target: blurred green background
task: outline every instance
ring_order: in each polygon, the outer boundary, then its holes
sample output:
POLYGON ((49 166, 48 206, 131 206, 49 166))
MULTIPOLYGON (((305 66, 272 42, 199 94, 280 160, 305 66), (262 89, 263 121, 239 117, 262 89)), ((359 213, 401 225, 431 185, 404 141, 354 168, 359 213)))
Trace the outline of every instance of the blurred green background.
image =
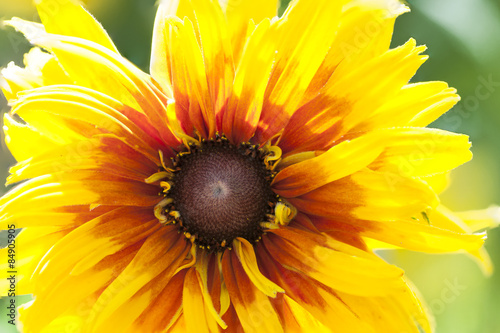
MULTIPOLYGON (((457 88, 462 98, 462 102, 433 125, 437 127, 470 135, 473 146, 474 159, 452 173, 452 184, 442 197, 443 202, 455 211, 484 208, 500 201, 500 0, 417 0, 408 2, 413 12, 404 15, 398 19, 393 40, 393 46, 400 45, 413 36, 419 44, 427 44, 430 57, 412 81, 442 80, 457 88), (490 86, 485 85, 484 80, 494 83, 490 86)), ((500 273, 496 273, 486 280, 475 263, 464 255, 428 255, 402 251, 383 254, 387 259, 404 268, 409 278, 418 286, 435 315, 438 333, 500 333, 500 273)), ((155 0, 87 0, 87 7, 105 27, 123 55, 144 70, 148 70, 151 36, 155 7, 155 0)), ((0 67, 6 66, 10 60, 21 66, 23 54, 31 47, 21 36, 10 29, 2 29, 0 33, 0 67)), ((30 0, 0 0, 0 19, 7 19, 13 16, 39 21, 30 0)), ((500 269, 500 229, 489 231, 489 238, 486 246, 499 272, 500 269)), ((1 138, 0 150, 0 179, 6 179, 8 168, 15 163, 1 138)), ((0 300, 0 332, 15 332, 6 323, 3 300, 0 300)), ((0 94, 0 111, 8 111, 5 99, 0 94)), ((0 185, 0 195, 7 190, 0 185)))

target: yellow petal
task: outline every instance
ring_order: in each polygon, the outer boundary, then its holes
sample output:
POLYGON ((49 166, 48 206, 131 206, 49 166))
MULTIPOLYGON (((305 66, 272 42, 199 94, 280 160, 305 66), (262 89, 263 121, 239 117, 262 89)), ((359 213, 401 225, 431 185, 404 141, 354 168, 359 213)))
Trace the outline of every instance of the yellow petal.
POLYGON ((277 30, 277 37, 276 56, 272 74, 267 88, 263 107, 265 111, 262 115, 256 135, 256 141, 265 142, 281 130, 298 106, 311 80, 320 66, 336 35, 331 31, 335 31, 338 26, 344 1, 319 0, 314 2, 308 1, 293 1, 281 18, 273 23, 277 30))
POLYGON ((142 241, 159 229, 153 215, 148 208, 119 207, 79 226, 60 241, 54 245, 49 254, 41 261, 36 273, 37 293, 48 292, 58 281, 62 281, 66 275, 79 275, 91 269, 107 256, 142 241))
MULTIPOLYGON (((499 225, 499 218, 498 207, 493 206, 488 209, 483 210, 459 212, 455 213, 441 205, 434 211, 430 217, 432 223, 438 227, 448 229, 460 233, 472 233, 496 227, 499 225)), ((493 266, 490 258, 484 247, 480 248, 476 247, 477 248, 463 248, 474 258, 475 258, 485 275, 491 275, 493 272, 493 266)))
POLYGON ((1 86, 5 96, 9 101, 14 99, 19 91, 30 89, 43 85, 43 79, 41 76, 41 70, 49 60, 52 57, 47 53, 42 52, 39 48, 33 48, 30 52, 25 55, 25 57, 35 58, 39 60, 36 63, 30 62, 30 65, 23 69, 15 65, 14 62, 9 63, 6 68, 1 69, 1 77, 0 86, 1 86))
MULTIPOLYGON (((0 253, 6 260, 0 264, 0 272, 2 272, 0 284, 0 296, 7 296, 10 285, 10 281, 6 279, 11 276, 9 272, 15 271, 17 282, 15 289, 16 295, 30 294, 34 292, 34 282, 31 278, 33 273, 39 262, 45 254, 53 245, 67 234, 72 229, 66 230, 57 226, 55 227, 47 226, 45 227, 35 227, 23 230, 18 234, 13 243, 15 252, 14 256, 15 260, 11 267, 8 261, 9 257, 9 247, 0 249, 0 253), (22 252, 17 250, 21 248, 25 249, 22 252)), ((13 220, 10 225, 16 228, 21 228, 13 220)))
POLYGON ((222 258, 222 271, 225 283, 229 292, 231 298, 231 302, 235 309, 239 320, 245 331, 261 330, 267 332, 283 332, 283 328, 280 322, 279 318, 268 297, 255 287, 247 275, 236 256, 232 251, 226 251, 222 258))
MULTIPOLYGON (((162 84, 169 95, 177 98, 183 98, 173 91, 172 86, 180 83, 177 77, 188 74, 193 79, 191 86, 199 86, 202 90, 197 93, 202 112, 209 128, 208 136, 211 137, 215 132, 213 126, 215 125, 212 113, 219 113, 224 105, 229 94, 234 76, 234 68, 229 34, 225 18, 217 1, 207 1, 191 0, 162 3, 156 17, 153 45, 153 53, 151 65, 152 75, 162 84), (195 30, 195 40, 188 33, 187 40, 181 40, 181 47, 175 41, 175 33, 171 29, 180 29, 173 24, 175 20, 174 15, 193 23, 195 30), (183 54, 187 57, 194 56, 195 63, 187 62, 188 66, 179 67, 172 62, 179 62, 183 54), (199 57, 200 53, 203 57, 201 63, 199 57), (187 46, 192 50, 185 52, 187 46), (204 70, 200 70, 203 65, 204 70)), ((188 27, 184 31, 189 32, 188 27)), ((197 129, 203 134, 203 130, 197 129)))
POLYGON ((183 238, 177 234, 177 227, 160 229, 146 240, 134 258, 117 279, 115 279, 99 297, 90 314, 93 319, 89 324, 93 332, 108 331, 125 331, 141 314, 157 296, 160 291, 165 287, 189 251, 188 245, 183 238))
POLYGON ((151 332, 172 331, 176 328, 178 328, 180 332, 185 332, 186 328, 179 328, 175 325, 180 319, 184 324, 182 306, 182 299, 184 280, 187 270, 182 270, 171 279, 165 287, 158 295, 154 301, 148 307, 135 321, 133 325, 130 329, 131 332, 139 332, 145 328, 146 326, 151 332))
MULTIPOLYGON (((152 76, 160 85, 169 98, 174 98, 174 92, 173 88, 174 80, 174 76, 173 59, 178 56, 175 47, 174 38, 178 38, 176 32, 178 28, 178 23, 187 16, 191 20, 195 21, 193 14, 193 9, 189 1, 183 0, 165 0, 160 2, 156 15, 153 31, 153 36, 151 57, 150 66, 150 72, 152 76)), ((176 81, 176 85, 181 83, 176 81)), ((176 95, 176 99, 180 97, 176 95)), ((177 75, 181 75, 179 72, 177 75)))
POLYGON ((181 313, 176 319, 176 321, 170 324, 167 328, 167 332, 186 332, 187 328, 185 318, 183 314, 181 313))
POLYGON ((160 135, 164 132, 170 134, 166 121, 165 111, 167 100, 150 81, 149 77, 121 56, 98 44, 90 41, 68 36, 47 34, 42 29, 32 28, 33 23, 17 19, 6 22, 24 33, 31 42, 51 51, 56 55, 60 64, 76 84, 102 92, 147 115, 159 129, 160 135), (92 68, 86 71, 85 68, 92 68))
POLYGON ((362 297, 358 297, 340 292, 338 296, 353 312, 372 327, 375 332, 383 332, 392 333, 409 332, 416 333, 423 332, 430 333, 432 330, 428 315, 425 306, 421 304, 420 300, 410 288, 406 287, 402 292, 390 297, 374 297, 370 298, 362 297))
POLYGON ((51 0, 35 0, 39 16, 47 32, 57 34, 77 37, 89 40, 97 43, 117 53, 119 53, 112 41, 99 22, 97 22, 91 14, 86 11, 78 1, 74 0, 70 0, 55 2, 51 0))
POLYGON ((343 115, 349 113, 353 106, 352 102, 344 98, 336 99, 324 98, 315 98, 302 106, 293 114, 284 129, 280 139, 279 145, 284 155, 287 156, 305 151, 316 150, 325 150, 331 147, 332 143, 335 139, 341 123, 343 115))
MULTIPOLYGON (((286 291, 285 301, 289 304, 294 317, 287 320, 286 316, 282 316, 285 323, 285 331, 290 328, 294 321, 303 329, 291 330, 291 332, 307 332, 311 326, 322 331, 323 327, 314 323, 315 319, 328 328, 327 333, 332 331, 365 333, 373 331, 366 322, 355 314, 337 297, 337 292, 317 282, 301 272, 298 272, 292 267, 283 266, 279 259, 273 257, 264 247, 257 247, 259 261, 265 266, 269 275, 272 280, 277 282, 286 291), (296 306, 287 301, 288 296, 296 302, 296 306), (308 314, 303 311, 309 312, 314 319, 308 321, 308 314)), ((282 294, 278 294, 277 301, 279 300, 282 294)), ((307 259, 299 258, 303 261, 307 259)))
POLYGON ((77 170, 98 170, 102 172, 140 181, 145 179, 157 170, 157 164, 148 160, 145 156, 128 145, 116 137, 109 135, 97 136, 89 140, 75 142, 40 154, 35 155, 27 160, 20 162, 9 170, 11 174, 7 179, 7 184, 15 183, 19 181, 44 175, 62 172, 71 172, 77 170))
POLYGON ((13 223, 19 226, 19 228, 26 228, 32 226, 37 227, 50 226, 59 227, 64 230, 76 227, 100 215, 105 213, 114 208, 113 206, 108 206, 98 205, 95 207, 91 207, 88 205, 82 205, 78 206, 64 206, 46 210, 43 206, 37 207, 27 207, 21 212, 16 212, 16 214, 5 213, 0 221, 0 228, 7 229, 8 224, 12 224, 13 223), (40 218, 33 218, 37 216, 40 218))
MULTIPOLYGON (((474 232, 487 229, 495 228, 499 226, 500 220, 500 206, 493 205, 486 209, 482 210, 477 210, 458 212, 452 213, 455 215, 467 225, 468 229, 474 232)), ((446 208, 445 210, 443 206, 443 213, 446 213, 446 208)))
POLYGON ((102 130, 98 129, 93 125, 74 119, 62 117, 47 112, 44 117, 40 117, 35 114, 31 117, 27 117, 26 121, 29 121, 28 126, 32 128, 43 136, 55 142, 59 146, 78 141, 84 140, 95 135, 103 134, 102 130))
MULTIPOLYGON (((232 54, 231 43, 227 22, 217 0, 208 1, 204 0, 190 0, 192 6, 193 6, 196 19, 196 26, 198 30, 200 45, 202 51, 206 75, 210 97, 214 111, 217 116, 225 105, 231 92, 234 78, 234 67, 232 54)), ((212 137, 214 133, 210 131, 212 137)))
POLYGON ((449 171, 468 161, 472 158, 472 154, 469 149, 471 145, 466 135, 461 135, 440 130, 423 128, 404 128, 400 129, 388 129, 387 131, 393 133, 391 141, 385 148, 383 152, 368 168, 382 172, 389 172, 406 177, 425 177, 449 171))
POLYGON ((141 72, 127 61, 106 49, 95 44, 87 43, 68 37, 53 37, 47 35, 35 41, 50 49, 55 53, 64 69, 78 85, 96 90, 106 94, 136 109, 144 112, 153 120, 165 120, 164 110, 165 106, 160 98, 147 83, 145 74, 141 72), (91 71, 84 70, 91 67, 91 71))
POLYGON ((439 201, 436 195, 428 185, 421 180, 402 177, 394 174, 363 170, 352 175, 338 180, 298 197, 286 199, 300 211, 309 214, 331 218, 349 219, 354 218, 363 220, 382 221, 398 221, 420 216, 424 212, 438 205, 439 201))
MULTIPOLYGON (((82 124, 83 129, 94 128, 91 132, 80 130, 79 134, 90 137, 97 134, 112 133, 121 138, 132 146, 140 147, 147 157, 157 159, 158 150, 162 146, 158 143, 162 140, 159 134, 148 121, 137 123, 133 120, 142 120, 141 114, 133 111, 115 100, 91 90, 87 90, 73 86, 51 86, 36 89, 19 95, 19 99, 12 105, 12 113, 16 113, 28 123, 40 129, 45 126, 44 119, 49 118, 54 119, 55 124, 61 123, 65 124, 69 121, 82 124)), ((179 140, 173 138, 173 134, 164 133, 163 138, 177 145, 179 140)), ((68 133, 73 138, 67 141, 73 141, 82 137, 68 133)), ((47 135, 56 135, 61 133, 53 134, 47 131, 47 135)))
POLYGON ((231 43, 233 50, 233 56, 235 64, 239 63, 247 35, 252 33, 254 24, 258 24, 263 20, 267 18, 272 18, 277 15, 277 10, 279 1, 273 0, 228 0, 226 1, 222 1, 223 7, 228 23, 228 29, 231 34, 231 43))
POLYGON ((171 67, 171 51, 168 44, 168 36, 169 34, 167 22, 167 17, 176 13, 171 13, 171 9, 168 5, 172 5, 175 1, 162 1, 159 6, 156 14, 153 32, 153 38, 150 65, 150 72, 152 77, 158 82, 165 93, 169 98, 173 98, 172 78, 171 67))
POLYGON ((277 292, 284 292, 284 290, 264 276, 263 276, 258 267, 257 260, 254 251, 253 246, 246 240, 242 238, 237 238, 234 242, 234 247, 237 256, 240 261, 242 266, 246 273, 248 277, 252 282, 259 290, 265 294, 270 297, 276 297, 277 292))
POLYGON ((22 119, 31 124, 40 119, 45 117, 45 113, 68 116, 74 119, 84 120, 83 118, 97 127, 118 135, 119 136, 132 136, 132 131, 117 119, 108 115, 91 105, 71 100, 76 98, 65 98, 64 93, 59 94, 59 96, 50 96, 42 92, 38 92, 24 97, 13 106, 12 112, 19 115, 22 119))
POLYGON ((403 271, 396 267, 386 263, 376 256, 339 241, 328 239, 323 245, 319 243, 324 236, 301 231, 297 229, 288 228, 284 229, 270 230, 267 237, 263 238, 263 243, 273 257, 284 266, 300 272, 336 290, 360 296, 382 296, 397 292, 405 285, 402 281, 403 271))
MULTIPOLYGON (((213 267, 215 265, 215 261, 210 262, 210 259, 214 259, 218 261, 220 260, 215 258, 200 251, 197 254, 197 261, 195 267, 199 274, 198 275, 201 291, 203 295, 203 298, 207 315, 213 318, 207 318, 207 323, 211 324, 211 321, 213 325, 216 321, 218 325, 219 325, 225 330, 228 326, 221 318, 214 306, 213 293, 213 289, 221 289, 221 295, 214 295, 220 297, 220 301, 224 296, 224 291, 222 290, 222 286, 216 285, 222 282, 219 276, 220 272, 216 272, 217 277, 213 283, 212 291, 209 292, 208 282, 209 276, 209 272, 213 267)), ((226 311, 225 306, 221 303, 221 315, 226 311)), ((214 268, 214 272, 216 271, 214 268)))
POLYGON ((385 144, 389 144, 392 134, 388 132, 373 132, 350 141, 345 141, 333 147, 326 152, 316 157, 290 166, 280 171, 273 181, 273 188, 278 194, 288 198, 304 194, 331 182, 354 173, 367 166, 379 156, 383 150, 385 144))
POLYGON ((344 9, 338 35, 331 48, 343 57, 342 62, 347 62, 353 65, 356 63, 360 64, 387 51, 390 45, 394 26, 395 19, 400 15, 409 11, 409 8, 402 2, 398 0, 358 0, 348 2, 344 9))
MULTIPOLYGON (((313 331, 317 333, 330 333, 331 331, 324 325, 316 319, 307 311, 300 305, 292 299, 285 295, 284 297, 284 301, 286 308, 289 312, 289 314, 286 318, 284 323, 286 332, 311 332, 313 331), (290 321, 296 322, 296 327, 291 328, 287 327, 290 321)), ((354 331, 352 325, 350 328, 353 333, 354 331)), ((333 317, 331 321, 334 321, 333 317)))
POLYGON ((65 172, 37 177, 15 187, 0 198, 0 216, 3 214, 15 216, 17 212, 37 208, 51 209, 63 206, 99 204, 105 205, 146 206, 152 207, 160 201, 157 187, 140 182, 89 170, 84 171, 65 172))
POLYGON ((404 86, 399 93, 354 128, 352 132, 359 131, 365 131, 380 128, 389 128, 395 126, 426 126, 428 125, 454 106, 460 99, 454 88, 449 88, 445 82, 424 82, 420 83, 415 83, 404 86))
POLYGON ((394 221, 371 221, 367 220, 330 218, 332 219, 314 219, 314 224, 320 231, 337 231, 352 232, 353 229, 362 236, 367 237, 367 244, 370 249, 404 248, 410 250, 431 253, 446 253, 464 250, 471 252, 478 251, 484 243, 485 238, 485 234, 471 234, 463 231, 459 232, 445 229, 437 225, 435 226, 424 221, 417 221, 413 219, 394 221))
POLYGON ((273 32, 270 28, 270 24, 269 20, 263 20, 257 27, 248 40, 245 46, 245 50, 236 72, 234 80, 233 90, 228 103, 228 106, 224 112, 222 125, 223 131, 233 142, 246 142, 253 136, 261 115, 265 92, 271 72, 275 55, 275 44, 272 40, 273 32))
POLYGON ((10 20, 3 21, 4 25, 10 26, 14 28, 18 31, 25 35, 25 37, 29 40, 35 39, 42 36, 46 34, 45 26, 44 28, 43 24, 24 20, 16 17, 14 17, 10 20))
POLYGON ((208 301, 204 299, 209 295, 203 289, 207 287, 203 285, 199 272, 195 269, 191 267, 186 275, 184 283, 183 294, 183 309, 186 322, 186 332, 197 332, 204 333, 219 332, 217 321, 212 317, 207 307, 213 305, 205 303, 208 301))
POLYGON ((333 136, 335 138, 351 130, 370 115, 366 110, 376 110, 398 93, 401 89, 411 78, 419 67, 428 57, 421 55, 426 47, 417 47, 415 40, 410 39, 406 44, 395 49, 386 52, 381 55, 370 60, 359 66, 352 68, 348 65, 338 67, 324 89, 325 96, 320 98, 326 98, 334 100, 340 100, 345 99, 352 103, 352 107, 347 114, 343 115, 342 120, 333 136))
POLYGON ((79 315, 82 321, 86 320, 92 306, 98 298, 94 295, 99 293, 114 280, 132 259, 141 243, 160 228, 156 220, 144 210, 118 208, 82 225, 67 235, 53 246, 50 251, 39 263, 38 269, 33 272, 34 288, 32 292, 37 296, 36 300, 30 308, 27 320, 37 320, 37 325, 44 326, 58 317, 61 313, 53 312, 47 313, 47 309, 53 308, 54 304, 59 304, 65 311, 84 307, 86 312, 81 311, 79 315), (64 297, 70 292, 72 297, 64 297))
MULTIPOLYGON (((416 42, 412 39, 404 45, 384 53, 352 68, 346 63, 344 67, 340 65, 336 68, 328 82, 316 93, 312 99, 302 106, 291 118, 283 133, 284 152, 325 149, 342 136, 349 132, 358 133, 362 129, 373 129, 369 120, 373 117, 386 117, 385 113, 378 114, 377 110, 393 99, 408 82, 427 57, 420 55, 426 47, 416 47, 416 42)), ((379 120, 376 125, 386 128, 391 126, 383 126, 383 120, 379 120)), ((398 125, 403 126, 408 125, 401 121, 398 125)), ((398 119, 399 115, 393 118, 398 119)))
POLYGON ((215 133, 215 114, 211 98, 207 80, 207 76, 202 51, 198 42, 194 27, 192 22, 186 18, 182 21, 177 18, 168 18, 166 23, 169 34, 167 38, 171 65, 171 73, 175 100, 176 114, 183 127, 184 132, 189 135, 194 135, 193 128, 203 137, 207 138, 215 133))
POLYGON ((1 69, 0 85, 7 99, 10 101, 14 100, 18 92, 39 87, 44 85, 72 83, 59 65, 54 56, 48 53, 44 52, 38 47, 34 47, 29 52, 24 55, 24 60, 25 68, 21 68, 17 66, 12 62, 5 68, 1 69))
POLYGON ((318 92, 330 79, 333 73, 340 64, 344 63, 348 63, 354 68, 387 51, 391 41, 394 24, 396 17, 410 10, 398 0, 358 0, 349 2, 344 6, 339 26, 336 32, 336 37, 332 44, 331 48, 308 88, 303 100, 304 103, 314 97, 318 92))
POLYGON ((421 178, 434 190, 435 193, 440 194, 446 189, 447 189, 450 183, 450 172, 444 172, 446 173, 437 174, 430 176, 421 178))
POLYGON ((7 146, 14 157, 17 161, 21 161, 48 150, 58 147, 61 144, 55 140, 44 135, 28 124, 23 124, 12 118, 12 116, 6 113, 4 116, 4 124, 3 128, 5 135, 5 141, 7 146))

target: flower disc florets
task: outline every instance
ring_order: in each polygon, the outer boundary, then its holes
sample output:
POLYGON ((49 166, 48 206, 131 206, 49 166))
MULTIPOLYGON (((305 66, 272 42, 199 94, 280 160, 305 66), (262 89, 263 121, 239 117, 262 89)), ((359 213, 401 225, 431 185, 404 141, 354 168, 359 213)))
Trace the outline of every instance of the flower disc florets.
POLYGON ((235 238, 240 237, 252 242, 259 241, 263 232, 262 223, 273 219, 274 208, 278 198, 271 189, 270 183, 274 175, 265 162, 266 153, 255 146, 245 143, 235 146, 222 136, 212 140, 202 140, 199 145, 192 145, 188 151, 180 152, 173 160, 174 169, 168 196, 172 200, 165 208, 165 212, 174 217, 182 232, 199 246, 212 251, 218 251, 230 246, 235 238))

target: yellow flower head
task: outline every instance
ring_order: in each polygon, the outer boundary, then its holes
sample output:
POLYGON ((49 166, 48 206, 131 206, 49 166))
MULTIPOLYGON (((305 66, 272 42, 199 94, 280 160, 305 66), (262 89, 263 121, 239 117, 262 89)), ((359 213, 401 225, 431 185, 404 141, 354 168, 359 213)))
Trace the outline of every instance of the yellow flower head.
POLYGON ((18 162, 6 182, 19 184, 0 199, 0 228, 23 228, 17 239, 17 294, 33 294, 34 301, 20 307, 20 321, 25 333, 58 332, 70 327, 81 332, 367 332, 431 332, 432 326, 421 302, 400 269, 374 255, 373 248, 396 247, 425 252, 467 251, 481 260, 488 271, 490 267, 482 247, 484 237, 439 205, 438 193, 448 172, 471 158, 467 136, 425 127, 453 106, 460 98, 443 82, 407 83, 427 57, 413 39, 398 48, 389 49, 394 20, 409 9, 398 0, 294 0, 280 18, 275 0, 165 0, 160 4, 155 22, 150 76, 122 57, 100 24, 75 1, 37 0, 37 6, 43 25, 14 18, 6 23, 21 31, 35 46, 25 57, 25 69, 11 64, 2 70, 1 87, 12 108, 4 118, 7 145, 18 162))

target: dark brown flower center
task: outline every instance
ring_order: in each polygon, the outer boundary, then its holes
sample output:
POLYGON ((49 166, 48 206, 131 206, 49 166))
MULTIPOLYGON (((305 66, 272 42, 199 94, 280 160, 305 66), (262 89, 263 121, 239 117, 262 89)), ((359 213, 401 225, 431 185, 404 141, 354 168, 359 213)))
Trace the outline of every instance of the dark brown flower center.
POLYGON ((198 245, 209 249, 216 250, 229 246, 236 237, 242 237, 251 242, 257 241, 263 233, 260 223, 266 221, 276 201, 276 196, 271 189, 270 184, 272 173, 265 167, 263 154, 255 147, 248 145, 233 146, 226 140, 211 140, 202 142, 200 146, 193 146, 190 152, 179 153, 175 161, 176 169, 172 180, 173 185, 169 192, 176 210, 180 212, 180 223, 182 231, 195 237, 195 241, 198 245))

